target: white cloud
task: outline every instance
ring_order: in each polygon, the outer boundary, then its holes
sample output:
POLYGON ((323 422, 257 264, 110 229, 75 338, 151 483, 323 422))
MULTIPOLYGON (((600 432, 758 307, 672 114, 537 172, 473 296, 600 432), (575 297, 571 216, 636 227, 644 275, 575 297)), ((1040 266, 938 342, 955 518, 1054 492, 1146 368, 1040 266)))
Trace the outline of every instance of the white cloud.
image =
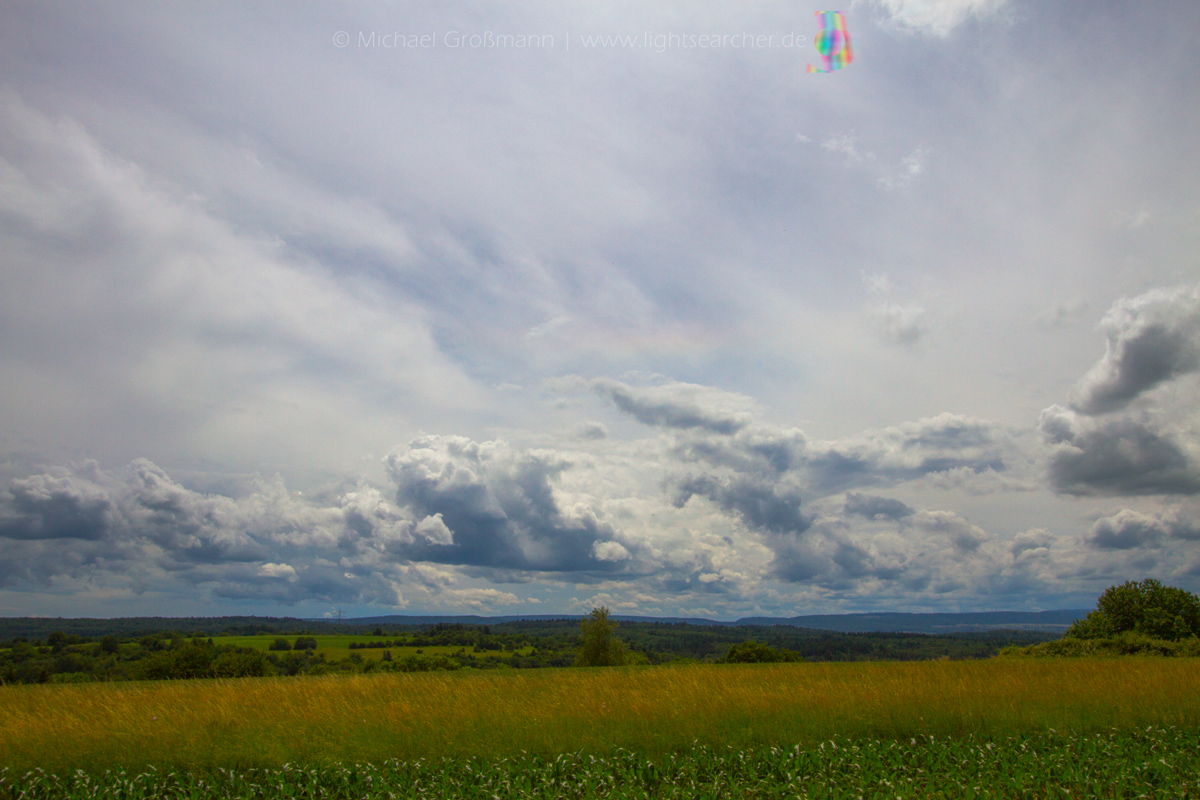
POLYGON ((970 18, 985 19, 995 15, 1008 4, 1008 0, 878 0, 880 5, 893 21, 906 28, 939 37, 946 37, 956 28, 970 18))

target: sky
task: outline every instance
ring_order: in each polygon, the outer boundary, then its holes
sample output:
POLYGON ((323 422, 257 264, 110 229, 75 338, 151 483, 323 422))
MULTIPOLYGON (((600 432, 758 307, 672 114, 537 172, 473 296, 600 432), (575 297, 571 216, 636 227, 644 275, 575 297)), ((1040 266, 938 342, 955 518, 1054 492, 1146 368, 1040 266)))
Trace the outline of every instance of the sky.
POLYGON ((578 614, 603 604, 618 614, 726 618, 848 612, 1086 609, 1108 585, 1150 577, 1200 591, 1200 3, 1187 1, 855 0, 842 7, 853 59, 840 70, 812 73, 823 6, 783 3, 228 2, 9 3, 0 8, 0 616, 578 614))

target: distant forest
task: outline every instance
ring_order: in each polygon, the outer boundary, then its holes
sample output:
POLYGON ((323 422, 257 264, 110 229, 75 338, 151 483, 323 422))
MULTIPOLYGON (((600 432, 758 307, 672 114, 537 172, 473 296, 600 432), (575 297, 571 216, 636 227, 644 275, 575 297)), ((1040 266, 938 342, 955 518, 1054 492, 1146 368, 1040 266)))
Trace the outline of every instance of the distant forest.
MULTIPOLYGON (((565 667, 574 665, 583 640, 578 619, 515 620, 488 625, 449 623, 389 626, 259 617, 212 618, 36 619, 0 619, 0 683, 36 683, 372 672, 565 667), (257 647, 247 647, 248 641, 232 637, 254 637, 257 647), (326 637, 321 647, 315 637, 326 637)), ((966 659, 989 658, 1007 647, 1032 645, 1057 638, 1053 634, 1031 631, 998 631, 948 634, 848 633, 814 630, 787 625, 734 625, 625 621, 614 630, 635 664, 724 660, 735 646, 753 642, 790 660, 827 661, 966 659)))

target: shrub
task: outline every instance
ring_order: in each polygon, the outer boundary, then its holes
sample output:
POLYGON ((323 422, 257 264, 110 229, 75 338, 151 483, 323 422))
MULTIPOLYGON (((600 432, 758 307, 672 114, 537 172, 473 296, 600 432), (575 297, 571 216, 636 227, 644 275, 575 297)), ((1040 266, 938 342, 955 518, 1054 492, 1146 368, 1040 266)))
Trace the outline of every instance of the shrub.
POLYGON ((318 646, 316 639, 313 637, 298 637, 295 642, 294 649, 303 651, 316 650, 318 646))
POLYGON ((258 651, 246 649, 238 651, 223 653, 213 661, 212 670, 214 676, 223 678, 246 677, 260 677, 268 674, 268 663, 264 655, 258 651))
POLYGON ((190 644, 186 644, 164 651, 159 651, 147 657, 140 662, 142 677, 149 679, 178 679, 207 677, 211 675, 212 655, 208 648, 190 644))
POLYGON ((720 662, 725 663, 763 663, 800 662, 804 661, 803 657, 793 651, 778 649, 765 644, 751 640, 738 644, 732 645, 727 654, 720 662))
POLYGON ((269 645, 268 649, 271 651, 288 651, 292 649, 292 645, 286 638, 278 637, 269 645))

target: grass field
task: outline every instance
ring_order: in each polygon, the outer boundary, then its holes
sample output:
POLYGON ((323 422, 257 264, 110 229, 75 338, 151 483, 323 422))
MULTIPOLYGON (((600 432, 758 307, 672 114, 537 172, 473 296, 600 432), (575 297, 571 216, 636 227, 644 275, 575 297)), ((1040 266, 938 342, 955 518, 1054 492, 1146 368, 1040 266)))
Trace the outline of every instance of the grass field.
POLYGON ((0 688, 0 764, 18 772, 35 767, 62 774, 78 768, 94 772, 116 767, 211 771, 221 768, 278 767, 288 762, 310 765, 477 756, 500 760, 525 753, 551 757, 570 752, 607 753, 619 747, 653 758, 688 750, 694 743, 715 748, 788 747, 840 737, 887 740, 972 735, 1001 738, 1049 731, 1094 734, 1157 726, 1200 727, 1200 663, 1191 659, 1000 659, 960 662, 668 666, 647 668, 506 671, 502 673, 429 673, 58 686, 8 686, 0 688))

